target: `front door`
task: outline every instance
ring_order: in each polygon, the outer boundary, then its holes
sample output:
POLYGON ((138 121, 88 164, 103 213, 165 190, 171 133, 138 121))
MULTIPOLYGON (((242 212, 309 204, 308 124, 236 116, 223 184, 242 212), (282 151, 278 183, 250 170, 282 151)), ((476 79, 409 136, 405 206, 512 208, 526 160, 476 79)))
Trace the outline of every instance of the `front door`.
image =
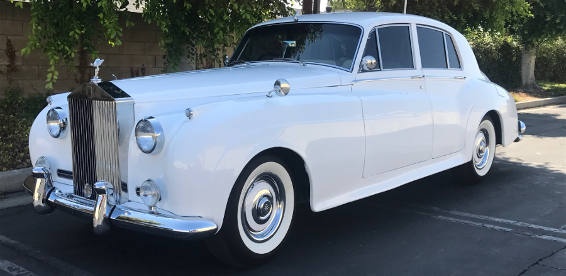
POLYGON ((368 36, 364 56, 373 56, 377 61, 377 67, 372 70, 367 68, 363 69, 358 73, 352 89, 354 94, 360 97, 362 104, 365 128, 366 142, 364 169, 364 177, 369 177, 431 159, 433 126, 430 101, 426 92, 424 80, 421 71, 416 68, 413 52, 412 31, 409 24, 397 24, 379 27, 368 36))

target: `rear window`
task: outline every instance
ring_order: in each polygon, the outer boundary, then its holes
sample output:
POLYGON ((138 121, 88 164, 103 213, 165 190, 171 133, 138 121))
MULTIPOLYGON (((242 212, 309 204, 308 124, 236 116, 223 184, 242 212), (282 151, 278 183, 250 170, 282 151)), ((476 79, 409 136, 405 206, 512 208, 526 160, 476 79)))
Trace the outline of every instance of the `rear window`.
POLYGON ((443 31, 429 27, 418 26, 417 31, 420 53, 422 67, 425 69, 457 69, 461 68, 461 65, 457 51, 452 38, 449 34, 443 31))
POLYGON ((423 68, 430 68, 441 69, 448 68, 446 56, 446 52, 444 42, 444 33, 439 31, 424 27, 418 27, 417 30, 419 45, 421 61, 423 68))

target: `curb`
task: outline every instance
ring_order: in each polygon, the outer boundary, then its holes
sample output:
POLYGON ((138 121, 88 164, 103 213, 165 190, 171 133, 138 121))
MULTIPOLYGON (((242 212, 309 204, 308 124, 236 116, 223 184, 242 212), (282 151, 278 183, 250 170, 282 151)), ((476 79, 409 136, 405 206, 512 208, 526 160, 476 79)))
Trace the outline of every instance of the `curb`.
POLYGON ((27 176, 31 175, 32 168, 31 167, 27 168, 19 169, 3 172, 0 172, 0 194, 4 194, 16 192, 23 191, 23 182, 27 176))
POLYGON ((550 105, 553 105, 562 104, 566 103, 566 96, 559 96, 561 97, 547 98, 543 99, 516 103, 516 106, 517 110, 539 107, 550 105))

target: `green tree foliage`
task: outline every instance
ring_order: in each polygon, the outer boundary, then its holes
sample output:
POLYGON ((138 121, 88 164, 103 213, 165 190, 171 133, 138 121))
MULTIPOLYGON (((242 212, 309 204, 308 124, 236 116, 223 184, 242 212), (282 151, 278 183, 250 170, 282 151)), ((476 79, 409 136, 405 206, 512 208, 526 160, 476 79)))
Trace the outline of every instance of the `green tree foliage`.
MULTIPOLYGON (((241 35, 252 25, 277 16, 285 16, 291 13, 287 0, 117 0, 63 0, 59 1, 45 0, 31 0, 29 4, 31 9, 31 33, 26 47, 21 51, 24 55, 38 48, 47 56, 49 63, 46 79, 46 88, 51 88, 58 77, 57 66, 62 63, 71 64, 78 58, 82 81, 87 81, 85 72, 88 67, 88 59, 95 57, 100 40, 112 46, 120 46, 123 29, 119 19, 129 3, 142 7, 145 20, 160 27, 162 33, 161 44, 166 52, 167 60, 167 71, 174 71, 185 56, 199 67, 208 67, 219 64, 225 48, 233 46, 241 35)), ((11 0, 15 5, 23 7, 23 2, 11 0)))
MULTIPOLYGON (((49 63, 46 79, 46 88, 51 88, 58 77, 57 65, 62 61, 68 64, 72 64, 78 54, 84 55, 78 67, 86 67, 85 60, 85 55, 95 56, 96 50, 96 42, 103 40, 112 46, 121 45, 122 28, 119 23, 119 11, 124 10, 128 2, 127 0, 88 0, 66 1, 30 0, 31 16, 31 30, 26 47, 22 50, 22 54, 29 54, 32 50, 39 49, 47 56, 49 63)), ((13 2, 18 6, 23 7, 24 2, 13 2)))
MULTIPOLYGON (((527 0, 408 0, 407 13, 420 15, 436 19, 446 23, 461 31, 481 27, 487 30, 503 31, 507 23, 514 19, 529 16, 530 12, 530 7, 527 0)), ((375 10, 400 13, 403 12, 404 0, 333 0, 329 3, 336 9, 345 9, 357 11, 375 11, 375 10)))
POLYGON ((532 16, 527 18, 521 18, 513 22, 509 29, 518 37, 523 46, 523 52, 521 64, 521 75, 523 88, 528 89, 537 89, 535 74, 535 63, 538 49, 542 43, 554 40, 558 37, 566 34, 566 1, 562 0, 526 0, 532 8, 532 16))
POLYGON ((528 17, 520 18, 514 21, 512 26, 510 26, 511 31, 516 35, 524 45, 531 46, 539 45, 541 43, 549 40, 553 40, 562 35, 566 34, 566 1, 562 0, 526 0, 532 8, 532 16, 528 17))
POLYGON ((476 30, 466 32, 466 36, 473 49, 480 68, 492 81, 508 89, 513 89, 521 86, 520 74, 517 74, 520 70, 521 48, 518 42, 511 36, 495 32, 488 32, 481 29, 474 29, 476 30))
POLYGON ((536 79, 541 80, 557 82, 562 83, 566 83, 566 38, 558 38, 558 39, 547 41, 538 46, 537 53, 537 60, 535 72, 536 79))
POLYGON ((286 0, 190 0, 186 1, 168 0, 138 0, 138 4, 143 4, 143 16, 148 22, 158 24, 163 34, 161 41, 162 47, 166 50, 167 71, 175 71, 183 56, 193 61, 199 67, 210 67, 220 64, 223 53, 227 47, 232 47, 246 30, 253 25, 271 18, 289 15, 291 11, 286 0))
MULTIPOLYGON (((507 23, 513 19, 518 18, 522 18, 530 15, 530 7, 526 0, 408 0, 407 13, 416 14, 440 20, 461 31, 481 27, 486 30, 504 31, 507 23)), ((391 11, 402 12, 404 0, 381 0, 381 10, 386 11, 391 11)))

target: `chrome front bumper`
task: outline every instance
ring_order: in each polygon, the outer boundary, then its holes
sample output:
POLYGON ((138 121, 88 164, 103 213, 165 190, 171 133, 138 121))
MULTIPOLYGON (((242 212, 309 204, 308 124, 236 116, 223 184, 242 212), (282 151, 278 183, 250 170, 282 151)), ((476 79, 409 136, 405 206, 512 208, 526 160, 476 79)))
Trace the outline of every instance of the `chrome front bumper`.
POLYGON ((51 174, 45 167, 35 167, 32 172, 32 176, 27 179, 23 186, 33 194, 33 207, 40 214, 49 213, 56 207, 62 207, 73 212, 92 216, 94 232, 99 234, 104 233, 114 226, 153 234, 183 239, 200 239, 215 234, 218 226, 212 221, 198 217, 187 217, 172 215, 157 211, 135 209, 120 204, 114 205, 109 203, 105 186, 99 182, 95 183, 96 201, 88 199, 72 194, 64 193, 52 185, 51 174))
POLYGON ((518 120, 518 135, 514 142, 518 142, 522 140, 522 134, 524 134, 526 130, 526 126, 524 122, 520 120, 518 120))

